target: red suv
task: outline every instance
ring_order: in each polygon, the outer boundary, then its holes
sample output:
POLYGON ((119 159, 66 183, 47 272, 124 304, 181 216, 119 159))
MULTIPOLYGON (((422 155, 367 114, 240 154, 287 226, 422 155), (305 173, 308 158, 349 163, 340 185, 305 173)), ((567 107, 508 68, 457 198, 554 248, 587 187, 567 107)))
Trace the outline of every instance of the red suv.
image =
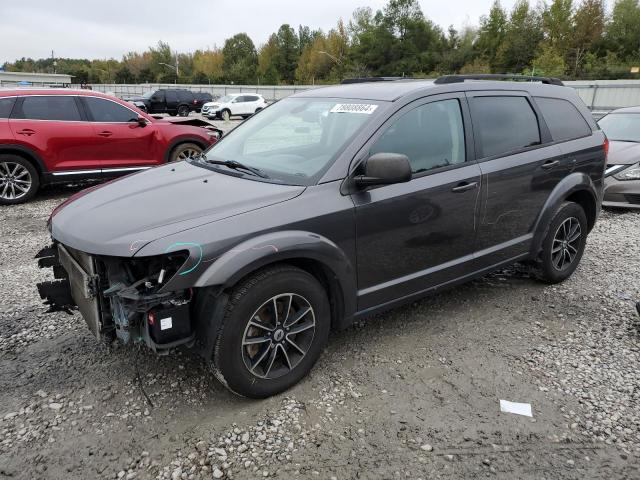
POLYGON ((132 105, 111 96, 89 91, 63 90, 0 90, 0 204, 22 203, 33 197, 41 185, 91 179, 109 178, 149 168, 153 166, 194 156, 217 141, 222 132, 197 119, 158 119, 150 116, 132 105))

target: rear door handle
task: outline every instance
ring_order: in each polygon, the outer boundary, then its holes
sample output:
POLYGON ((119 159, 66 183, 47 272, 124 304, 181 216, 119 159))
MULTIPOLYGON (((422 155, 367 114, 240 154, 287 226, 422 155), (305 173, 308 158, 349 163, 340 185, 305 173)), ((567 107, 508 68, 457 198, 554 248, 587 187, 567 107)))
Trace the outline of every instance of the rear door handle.
POLYGON ((30 136, 36 133, 34 130, 30 129, 24 129, 16 132, 18 133, 18 134, 30 136))
POLYGON ((109 131, 108 131, 103 131, 97 134, 100 136, 107 137, 109 137, 113 135, 113 133, 109 131))
POLYGON ((559 164, 559 160, 551 160, 546 162, 540 167, 543 169, 550 169, 558 165, 559 164))
POLYGON ((477 188, 478 184, 478 182, 464 182, 454 187, 450 190, 455 193, 459 193, 463 192, 477 188))

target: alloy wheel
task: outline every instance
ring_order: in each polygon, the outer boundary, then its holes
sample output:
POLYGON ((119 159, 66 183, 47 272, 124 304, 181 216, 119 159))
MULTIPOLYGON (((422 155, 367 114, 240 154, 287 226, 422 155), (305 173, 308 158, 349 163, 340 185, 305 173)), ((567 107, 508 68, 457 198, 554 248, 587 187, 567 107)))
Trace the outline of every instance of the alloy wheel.
POLYGON ((578 254, 582 235, 580 223, 578 219, 574 217, 569 217, 563 221, 557 230, 553 239, 551 257, 554 268, 561 271, 569 267, 573 262, 578 254))
POLYGON ((180 161, 189 159, 197 156, 201 153, 199 150, 192 148, 186 148, 180 152, 176 157, 176 161, 180 161))
POLYGON ((225 122, 230 120, 230 112, 228 110, 224 110, 222 113, 222 117, 225 122))
POLYGON ((28 169, 22 164, 15 162, 0 162, 0 198, 7 200, 15 200, 23 197, 30 191, 32 184, 32 178, 28 169))
POLYGON ((243 362, 250 373, 260 378, 273 379, 281 377, 287 374, 297 366, 307 354, 313 342, 316 326, 314 311, 309 301, 300 295, 292 293, 286 293, 272 297, 261 305, 249 320, 244 332, 241 346, 243 362))

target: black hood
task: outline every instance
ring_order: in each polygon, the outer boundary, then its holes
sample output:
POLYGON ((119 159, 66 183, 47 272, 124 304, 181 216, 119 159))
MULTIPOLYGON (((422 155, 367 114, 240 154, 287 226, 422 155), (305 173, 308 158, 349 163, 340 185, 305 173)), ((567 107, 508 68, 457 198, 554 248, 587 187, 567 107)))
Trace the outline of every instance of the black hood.
POLYGON ((610 141, 608 158, 607 163, 610 165, 630 165, 640 161, 640 143, 620 141, 610 141))
POLYGON ((51 232, 54 239, 78 250, 93 254, 115 256, 132 256, 147 243, 169 235, 291 199, 304 191, 304 187, 283 185, 250 180, 220 173, 186 162, 178 162, 131 175, 87 191, 79 192, 54 213, 51 220, 51 232))

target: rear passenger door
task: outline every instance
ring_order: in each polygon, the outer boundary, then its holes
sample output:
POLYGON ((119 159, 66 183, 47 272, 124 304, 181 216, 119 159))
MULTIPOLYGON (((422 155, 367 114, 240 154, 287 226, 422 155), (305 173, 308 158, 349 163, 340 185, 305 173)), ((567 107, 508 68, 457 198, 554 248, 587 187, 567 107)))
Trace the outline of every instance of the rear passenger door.
POLYGON ((480 170, 473 157, 473 145, 468 127, 469 119, 464 94, 449 94, 430 97, 411 103, 392 116, 371 140, 364 146, 359 155, 364 159, 375 153, 396 153, 408 155, 414 176, 410 182, 376 187, 352 195, 356 210, 358 301, 358 308, 362 310, 422 291, 465 275, 473 259, 476 218, 480 186, 480 170))
POLYGON ((95 156, 95 150, 93 130, 91 125, 83 114, 78 98, 72 95, 28 95, 18 98, 13 109, 9 123, 16 142, 35 151, 43 160, 47 169, 55 174, 61 175, 66 173, 73 174, 73 170, 98 170, 90 173, 99 173, 100 166, 95 156))
POLYGON ((476 153, 482 174, 481 211, 476 246, 476 265, 478 269, 490 267, 498 263, 516 258, 529 250, 535 222, 551 191, 567 173, 567 165, 558 146, 552 143, 549 132, 536 105, 526 92, 485 92, 467 92, 473 123, 476 153))

